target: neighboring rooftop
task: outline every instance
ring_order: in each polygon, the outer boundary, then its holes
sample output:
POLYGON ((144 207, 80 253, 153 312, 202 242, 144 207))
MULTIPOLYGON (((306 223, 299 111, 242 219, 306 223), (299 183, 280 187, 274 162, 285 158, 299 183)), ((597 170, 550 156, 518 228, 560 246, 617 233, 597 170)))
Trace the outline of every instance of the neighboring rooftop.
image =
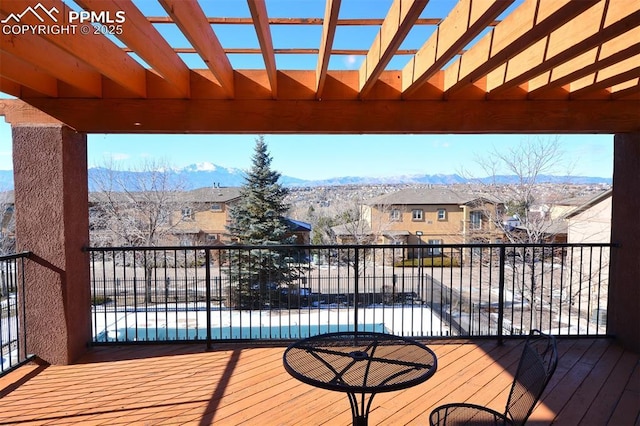
POLYGON ((388 194, 383 195, 366 201, 366 205, 445 205, 449 204, 460 205, 476 200, 481 197, 471 194, 455 191, 443 186, 434 188, 409 188, 388 194))

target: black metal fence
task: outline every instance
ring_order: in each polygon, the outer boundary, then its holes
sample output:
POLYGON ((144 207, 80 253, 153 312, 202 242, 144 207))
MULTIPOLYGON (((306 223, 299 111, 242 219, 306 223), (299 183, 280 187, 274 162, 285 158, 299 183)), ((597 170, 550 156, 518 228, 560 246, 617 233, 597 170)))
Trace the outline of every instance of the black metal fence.
POLYGON ((94 343, 156 341, 289 340, 329 331, 356 330, 383 331, 405 336, 424 337, 498 337, 527 334, 533 327, 559 335, 599 336, 607 334, 606 323, 610 244, 481 244, 429 246, 423 245, 259 246, 110 248, 90 248, 94 343))
POLYGON ((27 252, 4 256, 0 256, 0 376, 28 360, 26 327, 25 326, 25 313, 26 305, 24 299, 24 276, 23 272, 26 260, 31 254, 27 252))

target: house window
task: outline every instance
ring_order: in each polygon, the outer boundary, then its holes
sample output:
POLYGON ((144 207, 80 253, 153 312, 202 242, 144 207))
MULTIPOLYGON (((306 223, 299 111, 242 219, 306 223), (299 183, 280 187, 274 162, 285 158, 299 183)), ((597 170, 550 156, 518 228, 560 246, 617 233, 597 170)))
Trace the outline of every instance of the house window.
POLYGON ((218 203, 213 203, 211 206, 211 211, 222 211, 222 204, 218 203))
POLYGON ((189 207, 183 207, 181 211, 183 221, 184 220, 191 220, 192 218, 192 209, 189 207))
POLYGON ((480 211, 474 211, 470 212, 470 228, 473 229, 481 229, 482 227, 482 212, 480 211))
POLYGON ((437 212, 437 217, 439 221, 447 220, 446 219, 446 210, 444 209, 438 209, 437 212))
MULTIPOLYGON (((441 248, 437 247, 429 247, 427 251, 429 255, 440 255, 442 252, 441 248)), ((426 242, 431 246, 436 245, 441 245, 442 241, 441 240, 433 239, 434 240, 430 239, 426 242)))
POLYGON ((416 209, 412 210, 412 220, 415 221, 420 221, 424 220, 423 210, 421 209, 416 209))
POLYGON ((217 234, 207 234, 206 239, 206 240, 208 243, 212 243, 218 240, 217 234))
POLYGON ((401 212, 399 209, 392 209, 390 212, 390 221, 401 221, 402 217, 401 212))

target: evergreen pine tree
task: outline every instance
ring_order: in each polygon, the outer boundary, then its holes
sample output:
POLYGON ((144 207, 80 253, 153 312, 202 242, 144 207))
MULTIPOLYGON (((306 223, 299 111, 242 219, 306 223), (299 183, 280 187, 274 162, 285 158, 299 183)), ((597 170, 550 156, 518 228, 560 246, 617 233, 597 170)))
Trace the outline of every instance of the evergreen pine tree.
POLYGON ((230 236, 240 244, 249 245, 288 244, 292 243, 296 240, 287 234, 288 228, 283 216, 287 212, 289 207, 284 200, 289 191, 278 183, 281 174, 270 169, 272 159, 268 152, 267 146, 263 136, 259 136, 256 140, 255 150, 252 160, 252 167, 247 174, 244 185, 240 188, 240 201, 230 210, 230 223, 227 227, 230 236))
MULTIPOLYGON (((281 174, 271 169, 271 160, 264 137, 260 136, 256 140, 255 150, 252 160, 252 166, 245 179, 245 183, 241 188, 239 202, 230 209, 230 221, 227 230, 231 238, 242 246, 256 246, 294 244, 295 236, 289 234, 287 224, 283 215, 287 212, 288 206, 284 200, 288 191, 278 183, 281 174)), ((231 280, 235 285, 235 290, 231 295, 231 303, 237 307, 258 308, 267 305, 271 306, 279 304, 281 291, 277 288, 291 284, 297 277, 297 272, 286 262, 287 252, 274 247, 273 249, 257 248, 245 248, 231 249, 229 263, 231 280)))

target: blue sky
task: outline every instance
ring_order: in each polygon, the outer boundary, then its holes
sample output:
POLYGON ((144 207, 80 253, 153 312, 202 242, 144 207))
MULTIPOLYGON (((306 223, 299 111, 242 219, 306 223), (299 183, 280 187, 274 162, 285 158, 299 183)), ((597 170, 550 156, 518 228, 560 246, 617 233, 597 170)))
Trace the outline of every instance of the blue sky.
MULTIPOLYGON (((474 177, 484 177, 476 161, 492 149, 505 150, 516 144, 526 143, 537 138, 552 138, 556 136, 538 135, 264 135, 273 159, 272 167, 284 175, 305 179, 323 179, 346 176, 397 176, 411 174, 453 174, 465 169, 474 177)), ((161 159, 176 168, 207 161, 219 166, 246 169, 250 167, 256 135, 112 135, 92 134, 88 136, 89 165, 94 166, 104 165, 110 158, 125 168, 133 168, 149 158, 161 159)), ((577 176, 593 176, 611 178, 613 167, 613 135, 558 135, 565 159, 573 165, 571 174, 577 176)), ((12 169, 10 125, 0 121, 0 169, 12 169)), ((567 171, 563 169, 556 172, 561 175, 567 171)))
MULTIPOLYGON (((285 175, 303 179, 323 179, 342 176, 394 176, 410 174, 451 174, 465 169, 475 176, 483 175, 476 161, 493 148, 504 150, 515 144, 526 143, 533 139, 547 136, 499 135, 474 136, 454 135, 264 135, 272 157, 272 167, 285 175)), ((209 135, 203 136, 173 135, 118 136, 114 135, 89 135, 90 164, 95 165, 107 158, 119 159, 123 164, 139 164, 145 157, 158 157, 169 161, 173 166, 180 167, 201 162, 209 162, 221 166, 245 169, 250 167, 256 135, 209 135)), ((613 135, 567 135, 559 136, 562 149, 567 161, 574 164, 572 174, 579 176, 611 177, 613 165, 613 135)), ((559 175, 568 170, 558 170, 559 175)))
MULTIPOLYGON (((493 148, 502 150, 541 136, 508 135, 264 135, 273 158, 272 167, 284 175, 305 179, 323 179, 345 176, 396 176, 410 174, 453 174, 465 169, 473 176, 482 177, 484 172, 478 168, 477 159, 493 148)), ((165 160, 176 168, 202 162, 209 162, 220 166, 247 169, 250 165, 256 135, 89 135, 89 166, 103 165, 110 157, 125 168, 137 166, 149 156, 165 160)), ((560 140, 566 159, 574 164, 571 175, 582 176, 612 177, 613 135, 561 135, 560 140)), ((272 27, 274 48, 317 48, 321 33, 321 26, 296 25, 284 32, 282 25, 272 27)), ((308 0, 270 0, 266 3, 270 17, 291 17, 321 18, 324 14, 324 1, 308 0)), ((378 29, 374 26, 339 26, 333 46, 337 49, 369 49, 378 29)), ((383 18, 393 0, 342 0, 339 18, 383 18)), ((258 47, 257 37, 251 26, 227 25, 213 25, 223 47, 258 47)), ((250 13, 246 2, 234 0, 218 0, 214 2, 201 2, 206 13, 212 16, 249 17, 250 13)), ((318 55, 276 55, 277 66, 281 69, 315 69, 318 55)), ((11 141, 9 125, 0 120, 0 169, 11 169, 11 141)), ((418 49, 433 32, 433 26, 415 26, 402 44, 401 49, 418 49)), ((421 17, 445 17, 457 0, 430 1, 421 17)), ((265 68, 260 55, 228 55, 234 68, 265 68)), ((189 47, 189 43, 172 24, 155 25, 174 47, 189 47)), ((329 69, 358 69, 361 63, 362 56, 333 55, 329 69)), ((149 0, 134 0, 148 16, 167 16, 158 2, 149 0)), ((180 54, 190 67, 206 68, 195 54, 180 54)), ((388 69, 401 69, 410 57, 405 55, 393 59, 388 69)), ((517 7, 523 0, 517 0, 505 13, 517 7)), ((557 175, 568 171, 558 170, 557 175)))

